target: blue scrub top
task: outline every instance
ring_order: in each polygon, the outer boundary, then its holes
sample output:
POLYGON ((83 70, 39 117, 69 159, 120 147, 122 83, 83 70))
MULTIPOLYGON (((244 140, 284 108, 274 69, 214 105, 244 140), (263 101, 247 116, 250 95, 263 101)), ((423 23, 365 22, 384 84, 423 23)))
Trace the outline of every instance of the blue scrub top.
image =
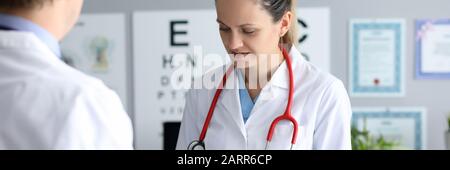
POLYGON ((239 88, 239 94, 241 109, 243 117, 244 123, 246 123, 256 102, 258 97, 256 97, 255 101, 252 100, 248 91, 248 90, 245 85, 244 77, 242 72, 238 69, 237 72, 238 76, 239 88))

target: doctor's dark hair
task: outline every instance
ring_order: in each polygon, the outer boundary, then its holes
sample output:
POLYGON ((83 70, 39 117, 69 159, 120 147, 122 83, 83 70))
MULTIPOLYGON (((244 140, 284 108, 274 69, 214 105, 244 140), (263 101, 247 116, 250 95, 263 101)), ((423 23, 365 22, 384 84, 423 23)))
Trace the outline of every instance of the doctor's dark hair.
POLYGON ((43 7, 46 3, 51 3, 55 0, 0 0, 0 10, 12 10, 23 9, 27 10, 39 8, 43 7))
POLYGON ((260 1, 265 10, 267 10, 272 17, 274 22, 278 22, 282 19, 286 12, 291 12, 293 15, 292 24, 291 22, 291 27, 287 33, 283 36, 280 43, 287 44, 292 44, 296 45, 297 43, 297 30, 296 7, 296 0, 257 0, 260 1))

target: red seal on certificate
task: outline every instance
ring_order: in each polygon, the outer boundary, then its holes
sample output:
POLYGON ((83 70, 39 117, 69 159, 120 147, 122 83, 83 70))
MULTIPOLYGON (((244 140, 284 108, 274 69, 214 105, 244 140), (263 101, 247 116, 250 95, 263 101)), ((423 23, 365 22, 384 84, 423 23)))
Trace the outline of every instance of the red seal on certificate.
POLYGON ((374 83, 377 87, 380 83, 380 80, 377 78, 374 79, 374 83))

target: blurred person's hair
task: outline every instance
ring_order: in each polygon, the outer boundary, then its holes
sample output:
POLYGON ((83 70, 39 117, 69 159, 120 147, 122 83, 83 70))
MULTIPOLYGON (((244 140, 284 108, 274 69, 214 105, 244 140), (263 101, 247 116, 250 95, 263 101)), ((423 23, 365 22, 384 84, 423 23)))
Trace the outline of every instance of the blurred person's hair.
POLYGON ((42 7, 47 3, 51 3, 55 0, 0 0, 0 10, 16 10, 20 9, 21 10, 25 9, 25 10, 41 8, 42 7))

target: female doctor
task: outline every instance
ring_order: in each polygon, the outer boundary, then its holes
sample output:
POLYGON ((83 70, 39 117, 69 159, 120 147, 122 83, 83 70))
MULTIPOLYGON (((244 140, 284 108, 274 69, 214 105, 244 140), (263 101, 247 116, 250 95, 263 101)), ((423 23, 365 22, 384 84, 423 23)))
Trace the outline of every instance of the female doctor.
POLYGON ((232 65, 226 68, 226 72, 217 87, 213 89, 191 89, 187 94, 186 104, 177 144, 177 149, 240 150, 258 150, 269 149, 273 150, 296 149, 351 149, 351 108, 349 99, 343 83, 331 75, 322 71, 304 59, 301 54, 295 46, 295 25, 296 21, 295 10, 295 0, 216 0, 217 21, 220 28, 220 34, 224 45, 232 60, 232 65), (223 88, 231 86, 236 88, 223 88))

